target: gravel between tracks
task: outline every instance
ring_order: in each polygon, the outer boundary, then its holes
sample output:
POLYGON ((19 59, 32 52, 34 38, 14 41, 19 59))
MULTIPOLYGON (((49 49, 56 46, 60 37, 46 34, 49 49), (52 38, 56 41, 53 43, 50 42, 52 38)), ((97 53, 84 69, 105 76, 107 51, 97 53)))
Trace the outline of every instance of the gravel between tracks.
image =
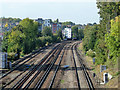
MULTIPOLYGON (((18 75, 24 71, 24 68, 22 68, 27 64, 28 64, 32 61, 36 61, 31 64, 35 63, 34 64, 34 65, 38 64, 38 63, 48 52, 52 50, 53 46, 51 46, 47 49, 43 50, 43 52, 42 52, 30 60, 29 62, 25 63, 25 65, 24 64, 23 66, 20 70, 16 70, 11 73, 2 79, 0 80, 0 84, 5 84, 12 80, 18 75)), ((11 88, 14 84, 15 86, 15 83, 21 79, 24 75, 24 74, 28 72, 29 68, 28 70, 26 70, 23 74, 19 76, 16 80, 6 87, 7 88, 11 88)))
MULTIPOLYGON (((69 65, 69 68, 65 69, 62 70, 62 76, 58 86, 56 87, 61 88, 77 88, 78 86, 77 85, 77 81, 75 73, 74 64, 73 60, 72 59, 72 54, 70 46, 71 48, 71 44, 70 44, 67 49, 65 53, 66 56, 65 56, 63 60, 64 60, 64 64, 63 65, 69 65)), ((64 66, 62 66, 62 67, 63 67, 64 66)), ((57 76, 57 78, 58 78, 58 77, 57 76)))

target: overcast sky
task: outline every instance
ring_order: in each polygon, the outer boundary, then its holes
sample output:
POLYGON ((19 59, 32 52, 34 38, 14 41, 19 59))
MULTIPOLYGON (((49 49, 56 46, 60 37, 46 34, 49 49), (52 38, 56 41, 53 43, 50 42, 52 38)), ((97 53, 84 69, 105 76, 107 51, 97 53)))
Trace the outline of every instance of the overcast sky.
POLYGON ((45 19, 50 19, 54 20, 58 18, 60 22, 61 21, 71 21, 77 24, 81 24, 94 23, 94 22, 99 23, 99 18, 98 11, 97 7, 96 2, 95 0, 0 0, 0 17, 8 17, 19 18, 23 19, 27 17, 31 18, 32 19, 42 18, 45 19))

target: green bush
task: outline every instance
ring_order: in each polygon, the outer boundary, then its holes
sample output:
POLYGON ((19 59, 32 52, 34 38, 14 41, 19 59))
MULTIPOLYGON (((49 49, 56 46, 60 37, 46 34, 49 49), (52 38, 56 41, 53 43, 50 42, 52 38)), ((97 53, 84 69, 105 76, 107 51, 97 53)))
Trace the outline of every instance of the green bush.
POLYGON ((95 52, 93 52, 90 48, 89 51, 86 52, 86 56, 87 55, 93 58, 94 56, 95 58, 95 52))
POLYGON ((15 55, 16 53, 11 52, 13 53, 8 53, 8 60, 11 60, 9 61, 14 60, 18 59, 19 58, 15 55))
POLYGON ((24 54, 19 55, 22 57, 24 57, 24 54))

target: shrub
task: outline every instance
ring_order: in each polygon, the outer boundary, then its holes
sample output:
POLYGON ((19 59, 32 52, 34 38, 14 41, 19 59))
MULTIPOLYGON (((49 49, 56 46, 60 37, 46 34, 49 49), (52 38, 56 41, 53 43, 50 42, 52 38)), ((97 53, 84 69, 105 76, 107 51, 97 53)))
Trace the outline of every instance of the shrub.
POLYGON ((8 60, 14 60, 18 59, 17 55, 16 54, 16 53, 11 52, 13 53, 8 53, 8 60))
POLYGON ((86 56, 87 55, 93 58, 94 56, 95 58, 95 52, 93 52, 90 48, 88 52, 87 50, 86 56))
POLYGON ((24 57, 24 54, 22 52, 21 57, 24 57))

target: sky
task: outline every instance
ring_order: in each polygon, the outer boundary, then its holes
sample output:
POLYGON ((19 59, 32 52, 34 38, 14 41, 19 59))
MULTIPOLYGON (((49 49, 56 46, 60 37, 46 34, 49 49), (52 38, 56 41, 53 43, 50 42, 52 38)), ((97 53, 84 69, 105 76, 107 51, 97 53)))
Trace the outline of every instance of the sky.
POLYGON ((60 22, 71 21, 77 24, 81 24, 94 23, 94 22, 99 23, 99 18, 98 11, 97 7, 96 2, 95 0, 0 0, 0 17, 8 17, 19 18, 23 19, 27 17, 29 17, 31 19, 43 18, 44 19, 52 19, 53 21, 57 19, 58 18, 60 22))

